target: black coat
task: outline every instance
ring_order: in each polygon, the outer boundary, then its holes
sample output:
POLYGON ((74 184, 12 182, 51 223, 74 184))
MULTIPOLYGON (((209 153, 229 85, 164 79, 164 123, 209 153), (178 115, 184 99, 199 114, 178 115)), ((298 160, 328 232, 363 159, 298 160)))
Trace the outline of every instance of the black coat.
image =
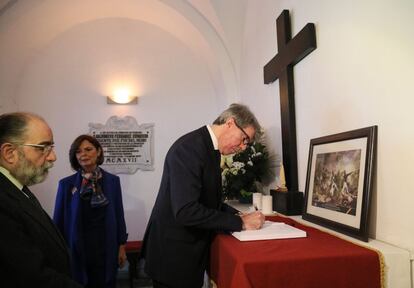
POLYGON ((159 191, 144 237, 143 250, 143 256, 145 260, 145 270, 150 277, 157 281, 172 287, 183 288, 194 288, 202 286, 204 272, 207 268, 209 257, 209 249, 213 234, 216 230, 240 231, 242 227, 241 218, 233 214, 238 211, 221 203, 221 184, 220 155, 218 151, 214 149, 210 134, 205 126, 183 136, 174 143, 168 152, 165 160, 163 174, 159 191))
POLYGON ((44 288, 69 287, 78 288, 82 286, 73 281, 70 277, 69 254, 64 240, 48 215, 41 207, 34 195, 34 201, 29 199, 11 182, 0 172, 0 228, 1 232, 0 241, 0 287, 16 288, 21 287, 40 287, 44 288))

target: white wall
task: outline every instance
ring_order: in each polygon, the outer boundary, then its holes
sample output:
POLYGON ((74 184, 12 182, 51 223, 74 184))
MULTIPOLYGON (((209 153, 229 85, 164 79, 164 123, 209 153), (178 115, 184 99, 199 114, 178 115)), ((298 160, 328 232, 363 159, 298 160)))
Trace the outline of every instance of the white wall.
POLYGON ((310 139, 318 137, 373 125, 378 125, 378 145, 377 170, 373 196, 370 236, 414 252, 414 230, 412 208, 414 197, 412 182, 414 135, 412 125, 414 121, 411 71, 414 66, 414 35, 412 31, 414 24, 414 2, 409 0, 387 1, 328 1, 324 0, 306 1, 295 0, 269 1, 248 1, 245 27, 244 60, 241 70, 241 99, 260 112, 263 124, 271 136, 271 141, 277 151, 281 152, 279 98, 278 80, 270 85, 263 85, 263 67, 277 52, 277 44, 275 26, 276 19, 284 9, 290 10, 293 37, 309 22, 316 23, 317 49, 295 66, 294 70, 299 176, 299 187, 304 192, 310 139))
MULTIPOLYGON (((141 236, 151 210, 162 170, 164 155, 171 144, 178 136, 202 125, 214 117, 217 109, 217 102, 206 70, 184 45, 156 27, 143 23, 119 19, 106 19, 82 24, 62 34, 42 50, 41 54, 26 67, 20 83, 17 95, 21 110, 33 110, 47 118, 54 130, 59 160, 48 181, 52 187, 63 174, 70 173, 67 154, 70 142, 81 133, 88 132, 88 122, 104 123, 112 115, 131 115, 137 119, 138 123, 155 123, 154 141, 155 145, 155 171, 140 171, 132 176, 122 176, 126 215, 131 239, 141 236), (114 80, 124 82, 133 83, 140 96, 138 106, 120 107, 106 104, 104 85, 114 80), (197 111, 197 119, 188 119, 188 111, 197 111), (183 70, 177 74, 177 65, 183 70)), ((43 199, 48 211, 52 211, 54 205, 39 188, 39 198, 43 199)))
POLYGON ((112 115, 124 116, 131 115, 140 123, 154 123, 154 155, 155 160, 154 171, 139 171, 133 175, 121 175, 125 211, 130 241, 142 238, 159 186, 165 154, 172 143, 181 135, 213 121, 219 113, 237 96, 234 65, 218 35, 205 19, 187 1, 121 1, 87 1, 43 1, 20 1, 0 17, 0 78, 1 112, 17 110, 34 112, 43 116, 50 124, 54 132, 58 160, 46 181, 32 188, 48 213, 53 213, 55 195, 58 180, 72 173, 68 159, 68 148, 77 135, 88 132, 88 122, 103 123, 112 115), (121 84, 126 85, 139 97, 138 106, 119 106, 106 104, 106 95, 110 95, 114 87, 121 84), (190 22, 187 18, 191 18, 195 23, 190 22))

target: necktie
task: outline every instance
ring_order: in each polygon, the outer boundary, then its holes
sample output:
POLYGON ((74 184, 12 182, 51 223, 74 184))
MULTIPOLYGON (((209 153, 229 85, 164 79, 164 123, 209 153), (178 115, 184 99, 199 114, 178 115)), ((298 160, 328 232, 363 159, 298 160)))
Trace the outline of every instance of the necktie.
POLYGON ((218 168, 217 169, 218 188, 217 195, 218 198, 216 199, 220 199, 219 202, 219 208, 220 210, 221 203, 224 199, 223 200, 222 188, 222 184, 221 167, 220 168, 221 160, 221 154, 219 150, 215 150, 215 154, 218 168))
POLYGON ((37 199, 34 195, 28 188, 27 186, 23 186, 22 191, 27 195, 28 195, 30 201, 37 207, 41 209, 42 209, 40 204, 37 199))
POLYGON ((62 246, 66 250, 65 240, 64 239, 60 232, 54 224, 52 220, 48 215, 42 208, 40 203, 35 196, 28 188, 27 186, 23 186, 22 191, 30 198, 28 198, 31 203, 37 208, 38 208, 43 220, 43 225, 49 229, 50 231, 54 231, 55 234, 58 239, 59 242, 62 246))
POLYGON ((215 155, 217 160, 220 166, 221 158, 221 154, 219 150, 215 150, 215 155))

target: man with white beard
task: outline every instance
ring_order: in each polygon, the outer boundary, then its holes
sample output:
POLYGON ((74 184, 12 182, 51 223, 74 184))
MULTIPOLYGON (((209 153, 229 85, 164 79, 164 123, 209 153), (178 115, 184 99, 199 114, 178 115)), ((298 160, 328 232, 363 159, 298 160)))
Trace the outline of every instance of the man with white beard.
POLYGON ((0 287, 72 287, 77 288, 82 287, 70 278, 69 254, 64 239, 38 201, 27 187, 44 181, 56 158, 54 150, 53 134, 47 123, 39 116, 29 113, 11 113, 0 115, 0 243, 0 287))

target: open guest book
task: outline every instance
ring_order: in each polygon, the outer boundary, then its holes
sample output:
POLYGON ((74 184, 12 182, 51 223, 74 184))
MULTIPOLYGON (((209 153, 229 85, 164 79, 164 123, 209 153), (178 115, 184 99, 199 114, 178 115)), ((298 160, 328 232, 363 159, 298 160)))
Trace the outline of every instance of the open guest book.
POLYGON ((238 232, 233 232, 232 235, 236 238, 241 241, 267 240, 274 239, 301 238, 308 236, 305 231, 299 229, 289 225, 282 222, 265 221, 265 222, 262 228, 258 230, 246 230, 238 232))

